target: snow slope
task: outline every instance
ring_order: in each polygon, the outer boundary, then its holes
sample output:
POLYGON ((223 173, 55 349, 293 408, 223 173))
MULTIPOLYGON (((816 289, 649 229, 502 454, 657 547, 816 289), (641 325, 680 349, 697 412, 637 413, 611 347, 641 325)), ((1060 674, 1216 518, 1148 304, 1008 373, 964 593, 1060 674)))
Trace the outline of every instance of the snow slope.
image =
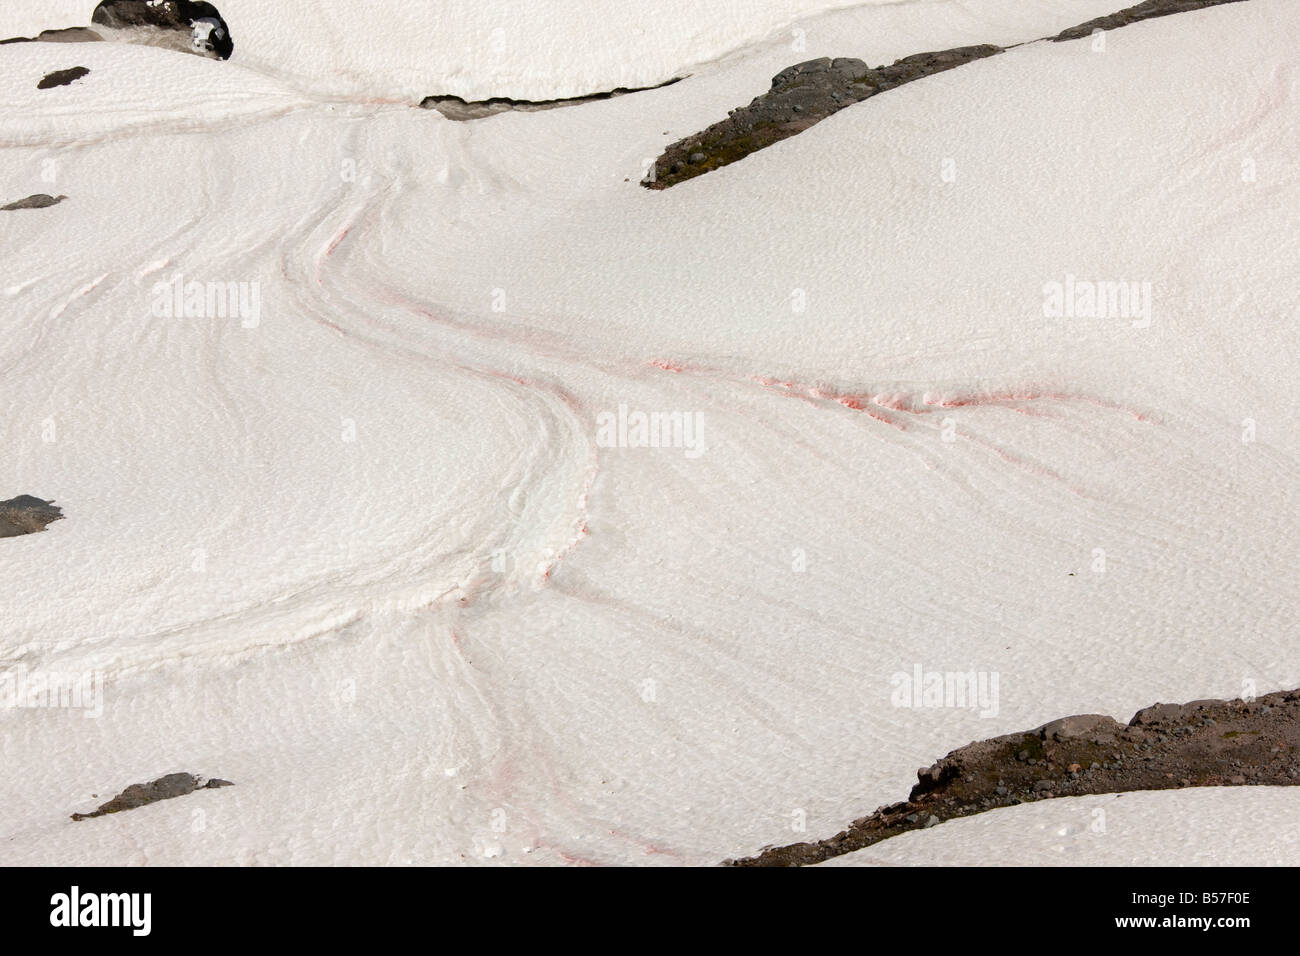
POLYGON ((827 861, 820 866, 1251 866, 1296 866, 1300 861, 1300 793, 1291 788, 1251 787, 1154 791, 1092 797, 1063 798, 1002 809, 895 837, 888 842, 827 861))
MULTIPOLYGON (((287 863, 707 863, 818 835, 906 794, 917 767, 972 739, 1035 726, 1060 715, 1300 686, 1295 660, 1296 410, 1297 72, 1300 27, 1291 0, 1254 0, 1116 31, 1107 43, 1036 44, 887 93, 735 165, 659 194, 637 186, 646 158, 761 90, 793 57, 785 39, 739 48, 796 9, 775 4, 746 25, 694 10, 629 62, 653 81, 707 55, 739 51, 673 87, 578 107, 457 125, 431 112, 349 98, 407 95, 402 37, 393 36, 388 78, 321 82, 287 55, 297 33, 241 27, 238 4, 223 3, 238 49, 227 64, 143 47, 22 45, 0 48, 0 177, 7 200, 42 191, 69 195, 58 207, 3 215, 0 386, 9 491, 58 499, 68 519, 0 548, 0 663, 105 676, 105 714, 0 710, 9 773, 0 778, 0 831, 10 862, 287 863), (1152 283, 1153 320, 1044 318, 1043 285, 1071 276, 1152 283), (894 707, 891 676, 915 667, 999 674, 998 713, 894 707), (698 415, 705 450, 602 447, 596 423, 620 408, 698 415), (155 285, 173 277, 258 289, 258 319, 157 316, 155 285), (180 770, 223 776, 237 785, 97 821, 67 821, 128 784, 180 770), (93 72, 70 87, 36 93, 36 79, 77 62, 93 72)), ((1110 4, 969 2, 869 6, 810 19, 807 56, 850 53, 875 62, 971 42, 1016 43, 1108 11, 1110 4)), ((585 75, 560 47, 539 43, 536 58, 474 82, 536 81, 517 96, 641 81, 603 67, 585 75)), ((345 30, 328 49, 369 57, 345 30)))
MULTIPOLYGON (((234 37, 236 61, 320 94, 412 102, 433 94, 454 94, 471 100, 503 95, 519 99, 547 99, 655 85, 768 39, 797 61, 803 49, 849 39, 817 14, 845 7, 872 8, 897 6, 914 21, 917 5, 937 5, 934 11, 918 11, 923 23, 973 15, 961 7, 1009 9, 1024 3, 958 5, 940 0, 723 0, 703 4, 689 0, 538 0, 526 3, 485 3, 480 0, 416 0, 404 3, 355 3, 344 0, 269 4, 258 0, 226 0, 217 4, 234 37)), ((87 24, 95 7, 93 0, 56 0, 52 3, 8 2, 0 12, 0 36, 33 35, 43 29, 87 24)), ((1060 29, 1115 9, 1112 0, 1051 0, 1015 14, 1020 21, 1060 29)))

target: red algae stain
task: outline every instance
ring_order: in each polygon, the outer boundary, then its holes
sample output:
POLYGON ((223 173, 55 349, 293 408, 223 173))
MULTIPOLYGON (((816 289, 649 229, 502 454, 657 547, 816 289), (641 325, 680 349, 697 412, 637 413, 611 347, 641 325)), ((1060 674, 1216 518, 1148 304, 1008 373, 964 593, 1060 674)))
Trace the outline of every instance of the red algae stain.
POLYGON ((907 427, 905 424, 889 418, 879 413, 867 410, 867 415, 873 419, 889 425, 901 431, 905 431, 907 427))
POLYGON ((332 241, 324 253, 324 257, 329 258, 351 231, 351 225, 341 231, 332 241))
MULTIPOLYGON (((591 859, 573 855, 554 847, 554 852, 565 862, 575 866, 592 867, 598 867, 604 865, 591 859)), ((538 845, 544 848, 544 845, 540 844, 538 845)))
POLYGON ((962 434, 963 438, 996 454, 999 459, 1036 477, 1048 479, 1062 485, 1070 492, 1078 497, 1087 498, 1093 497, 1086 489, 1072 484, 1061 474, 1043 465, 1007 451, 985 440, 969 434, 962 434))
POLYGON ((532 389, 537 387, 526 380, 499 370, 491 369, 482 369, 481 372, 489 376, 511 382, 526 388, 532 389))
POLYGON ((874 419, 901 430, 907 430, 906 422, 872 410, 883 409, 909 416, 930 415, 938 411, 966 408, 1000 408, 1026 417, 1045 418, 1055 417, 1048 406, 1064 406, 1072 404, 1084 404, 1129 415, 1137 421, 1149 424, 1157 423, 1156 419, 1138 410, 1093 396, 1031 386, 998 391, 945 395, 928 392, 919 395, 894 392, 883 392, 868 396, 862 394, 842 393, 822 386, 806 385, 765 376, 752 376, 749 380, 763 387, 786 395, 815 403, 834 403, 851 410, 863 412, 874 419))
POLYGON ((1155 420, 1139 411, 1089 395, 1053 391, 1031 390, 995 392, 935 399, 927 395, 922 399, 927 405, 945 409, 969 407, 1001 407, 1021 411, 1020 406, 1027 403, 1052 402, 1064 404, 1075 403, 1088 404, 1105 410, 1122 412, 1142 422, 1155 424, 1155 420))
POLYGON ((680 860, 685 858, 682 854, 659 846, 620 830, 614 829, 607 829, 609 835, 632 845, 636 847, 646 855, 661 855, 680 860))
POLYGON ((788 396, 815 403, 832 402, 853 411, 863 412, 873 419, 903 431, 907 430, 905 424, 868 406, 884 407, 874 400, 860 395, 834 393, 820 387, 802 386, 789 382, 765 378, 755 378, 754 381, 766 388, 776 390, 788 396))
POLYGON ((878 394, 872 397, 872 403, 880 407, 887 408, 894 411, 905 412, 915 412, 916 410, 910 398, 906 396, 898 394, 887 395, 883 394, 878 394))

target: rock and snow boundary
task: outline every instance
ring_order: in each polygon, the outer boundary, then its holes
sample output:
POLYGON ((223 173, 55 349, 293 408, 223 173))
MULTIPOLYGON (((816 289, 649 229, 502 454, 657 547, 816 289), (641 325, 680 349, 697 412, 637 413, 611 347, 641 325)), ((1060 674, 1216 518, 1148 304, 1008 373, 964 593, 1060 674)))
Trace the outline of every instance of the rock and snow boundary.
MULTIPOLYGON (((299 51, 271 13, 258 33, 222 3, 239 45, 229 63, 136 44, 19 44, 1 49, 3 198, 70 195, 65 203, 3 215, 4 438, 11 487, 67 504, 71 520, 3 542, 2 666, 104 675, 104 714, 0 711, 10 771, 0 779, 0 832, 9 862, 708 864, 839 829, 869 808, 897 800, 934 754, 1083 710, 1125 715, 1152 701, 1232 696, 1250 676, 1264 693, 1295 686, 1296 446, 1294 280, 1297 25, 1292 0, 1252 0, 1118 30, 1101 57, 1085 43, 1033 44, 904 86, 697 183, 657 194, 637 187, 643 160, 742 101, 791 62, 849 49, 870 63, 988 41, 1004 47, 1111 13, 1115 3, 965 0, 856 8, 806 22, 808 50, 794 55, 785 31, 661 90, 464 125, 381 98, 395 69, 419 66, 417 94, 448 89, 442 57, 402 58, 315 82, 311 44, 299 51), (917 664, 1002 674, 998 715, 894 706, 888 676, 917 664), (619 407, 700 416, 707 453, 601 444, 597 422, 619 407), (1073 279, 1150 282, 1154 320, 1044 312, 1043 288, 1073 279), (179 276, 204 286, 259 283, 262 319, 152 313, 152 289, 179 276), (72 824, 111 792, 180 767, 216 770, 239 785, 72 824), (92 72, 67 86, 37 91, 42 76, 78 63, 92 72), (188 830, 191 809, 212 810, 203 836, 188 830)), ((1147 794, 1109 843, 1136 859, 1153 850, 1150 821, 1179 816, 1208 794, 1264 807, 1284 834, 1297 787, 1181 787, 1147 794)), ((970 856, 953 829, 1101 796, 1041 801, 903 834, 867 854, 926 839, 933 863, 970 856)), ((1242 829, 1209 826, 1193 859, 1244 853, 1242 829)), ((360 28, 411 7, 351 4, 325 23, 360 28)), ((1288 846, 1259 826, 1244 835, 1262 859, 1277 860, 1288 846)), ((572 49, 536 42, 529 60, 548 76, 572 49)), ((503 84, 462 98, 556 96, 503 84)), ((318 28, 311 43, 379 58, 318 28)), ((605 73, 580 92, 631 85, 605 73)))
MULTIPOLYGON (((1300 785, 1300 690, 1270 694, 1255 700, 1201 700, 1182 705, 1158 704, 1138 711, 1126 726, 1105 715, 1079 715, 1055 720, 1034 730, 973 742, 917 772, 918 780, 906 801, 883 807, 828 839, 767 849, 751 858, 727 862, 734 866, 809 866, 866 848, 897 835, 984 812, 1053 798, 1202 787, 1300 785)), ((1233 828, 1232 820, 1222 821, 1225 831, 1233 828)))

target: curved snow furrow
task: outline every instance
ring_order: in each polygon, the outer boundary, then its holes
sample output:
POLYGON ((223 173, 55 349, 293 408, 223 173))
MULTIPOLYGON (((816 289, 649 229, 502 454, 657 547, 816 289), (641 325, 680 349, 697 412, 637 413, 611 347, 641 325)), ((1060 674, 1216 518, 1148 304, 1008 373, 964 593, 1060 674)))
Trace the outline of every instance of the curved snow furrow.
MULTIPOLYGON (((653 366, 679 374, 704 377, 707 382, 727 382, 743 388, 747 381, 776 392, 827 409, 841 407, 903 432, 920 425, 927 433, 942 431, 944 441, 970 441, 984 448, 1009 466, 1021 469, 1033 476, 1059 483, 1079 497, 1088 498, 1095 495, 1058 469, 960 426, 948 413, 965 409, 1000 409, 1027 417, 1048 418, 1065 425, 1063 412, 1078 404, 1126 414, 1140 423, 1153 424, 1158 420, 1152 413, 1092 395, 1032 386, 1002 390, 965 390, 947 389, 903 391, 892 388, 881 390, 873 388, 846 389, 804 384, 762 376, 730 377, 716 369, 703 369, 670 362, 653 362, 653 366)), ((1073 425, 1081 436, 1088 431, 1080 422, 1073 425)))
MULTIPOLYGON (((512 466, 497 479, 498 495, 507 497, 505 514, 464 532, 466 537, 479 543, 469 561, 470 574, 453 590, 438 596, 443 600, 455 599, 463 608, 487 596, 536 588, 548 577, 558 561, 585 536, 585 501, 597 472, 596 455, 574 417, 574 401, 560 390, 532 383, 498 371, 450 364, 445 356, 407 350, 406 357, 440 377, 478 380, 495 402, 475 401, 482 409, 494 404, 508 417, 516 420, 513 446, 519 450, 512 466), (552 486, 557 466, 584 461, 588 464, 574 475, 570 489, 558 497, 552 486), (537 458, 531 449, 546 449, 545 458, 537 458), (547 518, 547 509, 556 507, 555 518, 547 518), (508 569, 495 567, 508 556, 508 569)), ((340 330, 377 348, 377 363, 390 367, 401 350, 388 343, 379 344, 369 335, 355 336, 351 317, 368 314, 374 307, 352 301, 340 318, 340 330)), ((316 306, 314 311, 338 309, 340 283, 331 282, 329 307, 316 306)), ((429 536, 436 537, 438 530, 430 527, 429 536)))
MULTIPOLYGON (((199 59, 127 49, 135 74, 105 61, 60 95, 61 130, 31 119, 33 150, 0 150, 15 189, 67 193, 70 201, 6 221, 4 325, 15 373, 1 378, 15 488, 57 497, 69 516, 42 535, 5 541, 0 661, 104 669, 110 704, 94 736, 18 713, 0 714, 15 753, 76 755, 0 781, 13 856, 158 862, 710 862, 788 839, 792 820, 819 834, 890 798, 932 751, 1066 713, 1296 684, 1293 672, 1296 420, 1288 402, 1292 134, 1275 108, 1228 139, 1255 154, 1259 182, 1241 185, 1232 146, 1195 158, 1262 102, 1251 85, 1294 46, 1275 0, 1257 0, 1237 35, 1208 38, 1169 19, 1090 59, 1083 43, 1035 47, 947 84, 905 90, 864 117, 842 116, 679 194, 642 195, 640 160, 791 60, 782 38, 663 91, 463 127, 421 112, 313 101, 283 117, 263 113, 297 101, 249 72, 222 73, 212 115, 188 115, 199 59), (109 820, 74 847, 57 827, 100 786, 154 777, 183 755, 236 779, 204 840, 162 840, 172 809, 109 820), (1041 290, 1068 275, 1155 284, 1154 322, 1044 319, 1041 290), (152 315, 151 286, 173 277, 260 289, 260 320, 152 315), (892 680, 917 668, 1001 676, 996 710, 898 707, 892 680), (621 410, 698 416, 703 452, 608 440, 598 422, 621 410), (155 106, 160 86, 174 92, 157 123, 189 133, 117 133, 93 112, 109 93, 155 106), (1080 128, 1078 89, 1119 102, 1080 128), (1185 118, 1187 98, 1208 103, 1203 130, 1185 118), (43 158, 61 159, 56 183, 40 180, 43 158), (1257 61, 1254 75, 1206 66, 1257 61)), ((809 51, 888 58, 959 41, 982 14, 1044 34, 1025 4, 1000 1, 839 13, 810 24, 809 51)))
MULTIPOLYGON (((380 595, 390 588, 402 606, 421 606, 433 600, 452 600, 500 580, 487 569, 495 549, 525 554, 538 504, 528 498, 534 494, 547 509, 552 455, 588 445, 563 398, 539 398, 539 392, 492 375, 462 368, 445 377, 442 363, 417 354, 403 356, 357 339, 352 345, 368 356, 360 367, 409 367, 415 375, 438 374, 440 390, 451 388, 466 407, 487 408, 503 399, 509 417, 501 422, 515 461, 496 479, 503 495, 512 495, 519 513, 502 521, 489 495, 487 513, 449 530, 466 545, 442 544, 449 529, 436 519, 406 536, 412 543, 388 552, 381 560, 352 561, 313 584, 310 575, 293 586, 238 603, 223 613, 192 613, 173 623, 153 627, 127 641, 111 631, 97 637, 86 634, 79 659, 106 662, 98 650, 112 645, 113 671, 211 651, 238 653, 256 647, 323 633, 358 619, 358 613, 385 604, 380 595), (279 631, 281 636, 270 640, 228 639, 240 631, 251 635, 279 631), (550 440, 536 442, 538 430, 550 440), (174 646, 183 641, 183 654, 174 646)), ((198 403, 209 434, 224 435, 218 445, 237 450, 240 458, 260 455, 262 448, 250 423, 275 413, 257 392, 236 391, 227 385, 228 363, 219 348, 194 353, 208 388, 192 392, 177 408, 198 403)), ((581 537, 581 503, 593 476, 589 469, 562 498, 557 529, 568 529, 537 544, 535 561, 523 562, 525 584, 544 579, 555 559, 581 537)), ((258 274, 264 251, 297 243, 299 237, 282 233, 248 241, 248 250, 227 256, 205 255, 202 267, 217 276, 258 274)), ((220 247, 213 242, 225 224, 218 220, 172 234, 173 263, 181 272, 196 261, 195 251, 220 247)), ((265 299, 278 298, 278 306, 327 319, 338 303, 303 297, 296 283, 281 288, 273 281, 262 288, 265 299)), ((251 514, 214 507, 219 524, 207 528, 208 537, 246 528, 251 514)), ((207 217, 222 186, 211 181, 193 193, 206 208, 189 222, 207 217)), ((160 322, 143 328, 160 359, 171 343, 160 322)), ((153 573, 133 585, 143 594, 164 584, 166 577, 153 573)), ((80 304, 82 322, 101 319, 103 302, 80 304)), ((301 220, 301 240, 311 248, 315 216, 301 220)), ((117 289, 110 310, 137 291, 127 282, 117 289)), ((45 663, 72 663, 76 658, 51 653, 45 663)), ((550 523, 543 513, 535 519, 544 528, 550 523)), ((234 341, 227 329, 220 336, 227 344, 234 341)))
MULTIPOLYGON (((623 859, 649 863, 706 863, 682 836, 622 815, 616 808, 634 800, 648 811, 689 820, 690 808, 673 804, 678 788, 672 779, 690 771, 676 761, 664 767, 663 759, 693 734, 660 708, 641 704, 632 724, 623 699, 629 690, 619 669, 607 669, 605 654, 596 650, 586 664, 596 683, 588 693, 576 694, 564 681, 571 671, 565 661, 572 652, 563 632, 551 648, 560 662, 554 682, 519 671, 513 655, 523 651, 532 659, 532 642, 489 632, 477 638, 475 659, 494 688, 504 680, 516 685, 509 693, 498 693, 514 715, 508 792, 514 806, 530 814, 531 828, 521 831, 512 824, 509 835, 501 840, 503 862, 583 862, 605 866, 623 859), (591 759, 573 760, 575 746, 589 752, 591 759), (501 639, 503 650, 494 661, 488 652, 501 639), (616 746, 622 753, 610 760, 609 747, 616 746)), ((747 714, 765 714, 764 700, 743 684, 730 688, 708 683, 717 673, 710 660, 663 654, 662 636, 647 628, 645 641, 660 644, 661 667, 697 666, 705 695, 693 698, 693 706, 710 711, 714 700, 733 690, 750 700, 744 709, 747 714)), ((748 773, 722 762, 709 772, 727 781, 727 789, 736 795, 732 812, 763 814, 762 797, 747 799, 748 773)), ((775 728, 790 753, 802 750, 791 727, 775 728)), ((575 626, 581 622, 588 599, 582 595, 568 616, 575 626)))
MULTIPOLYGON (((509 574, 488 571, 466 594, 476 596, 485 582, 500 590, 537 586, 548 577, 558 561, 585 537, 585 504, 599 469, 598 456, 587 435, 580 402, 563 387, 524 379, 512 371, 461 364, 441 342, 435 350, 417 325, 415 336, 398 322, 378 321, 396 305, 407 316, 433 318, 435 305, 404 300, 392 301, 385 289, 371 295, 367 273, 353 277, 347 257, 333 258, 345 239, 366 246, 373 220, 383 212, 383 197, 397 194, 389 185, 342 216, 342 223, 321 224, 317 229, 333 236, 314 258, 308 290, 319 288, 299 301, 303 310, 339 333, 371 345, 377 352, 376 366, 383 367, 400 356, 428 367, 431 375, 473 376, 498 395, 503 411, 519 420, 519 447, 548 449, 545 467, 535 459, 502 477, 497 486, 509 496, 512 531, 483 529, 478 559, 485 566, 493 555, 510 555, 519 571, 509 574), (565 495, 574 504, 559 508, 554 531, 541 531, 553 523, 527 504, 532 496, 554 497, 550 475, 564 463, 581 466, 565 495), (527 407, 529 402, 540 402, 545 414, 527 407)), ((316 244, 308 240, 303 249, 316 244)))

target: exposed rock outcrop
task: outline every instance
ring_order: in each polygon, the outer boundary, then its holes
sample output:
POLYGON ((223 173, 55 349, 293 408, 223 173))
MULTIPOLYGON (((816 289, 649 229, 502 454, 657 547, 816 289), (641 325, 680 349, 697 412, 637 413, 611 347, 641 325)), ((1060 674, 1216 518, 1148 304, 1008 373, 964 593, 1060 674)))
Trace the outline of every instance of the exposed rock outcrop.
POLYGON ((46 75, 37 85, 38 90, 43 90, 68 85, 90 74, 89 68, 77 66, 69 69, 54 71, 46 75))
POLYGON ((55 205, 67 199, 67 195, 53 196, 46 194, 35 194, 0 207, 0 211, 10 211, 47 208, 55 205))
POLYGON ((536 101, 497 97, 475 101, 468 101, 455 95, 439 95, 426 97, 420 104, 421 108, 436 110, 449 119, 459 121, 475 120, 505 112, 518 111, 529 112, 553 109, 609 99, 627 94, 666 87, 680 81, 679 77, 653 87, 637 88, 618 88, 610 91, 574 97, 536 101))
POLYGON ((1300 785, 1300 689, 1267 695, 1253 700, 1200 700, 1185 704, 1156 704, 1138 711, 1126 726, 1105 715, 1080 715, 1055 720, 1036 729, 975 742, 954 751, 931 766, 918 771, 918 780, 905 802, 882 807, 826 840, 766 849, 753 858, 726 862, 738 866, 795 866, 812 864, 863 848, 902 833, 992 809, 1056 797, 1209 786, 1300 785))
POLYGON ((116 797, 99 806, 97 810, 85 814, 75 813, 70 816, 72 820, 79 821, 138 808, 153 803, 190 794, 200 789, 212 789, 233 786, 231 782, 219 779, 207 779, 188 773, 174 773, 144 784, 132 784, 116 797))
POLYGON ((229 26, 213 4, 188 0, 102 0, 92 14, 93 28, 81 27, 47 30, 34 37, 17 37, 0 40, 0 45, 17 43, 44 42, 76 43, 83 42, 114 41, 156 46, 223 60, 231 58, 234 48, 229 26))
POLYGON ((1117 12, 1085 23, 1067 30, 1053 38, 1054 42, 1061 42, 1088 37, 1098 30, 1111 30, 1123 27, 1143 20, 1196 10, 1228 3, 1241 2, 1243 0, 1144 0, 1144 2, 1117 12))
POLYGON ((234 49, 228 25, 213 4, 188 0, 164 0, 158 3, 147 0, 103 0, 92 14, 92 25, 115 30, 132 30, 155 34, 150 42, 171 46, 222 59, 229 59, 234 49))
POLYGON ((912 55, 888 66, 872 69, 862 60, 850 58, 821 58, 791 66, 774 76, 770 90, 752 101, 748 106, 732 111, 727 119, 668 147, 642 185, 659 190, 736 161, 752 153, 805 130, 842 109, 903 85, 1004 51, 998 46, 985 45, 912 55))
MULTIPOLYGON (((805 130, 838 111, 896 87, 1005 51, 1001 46, 983 45, 909 56, 889 66, 868 69, 861 60, 846 58, 822 58, 791 66, 774 77, 771 89, 746 106, 731 111, 728 118, 667 147, 641 185, 658 191, 729 164, 805 130)), ((1111 30, 1144 20, 1245 0, 1145 0, 1140 4, 1074 27, 1048 39, 1058 42, 1088 37, 1098 30, 1111 30)))
POLYGON ((18 43, 45 42, 77 43, 102 41, 104 37, 95 31, 82 27, 46 30, 35 37, 18 37, 0 40, 0 45, 18 43))
POLYGON ((23 495, 6 501, 0 501, 0 538, 14 537, 44 531, 47 525, 64 517, 60 508, 49 501, 27 495, 23 495))

